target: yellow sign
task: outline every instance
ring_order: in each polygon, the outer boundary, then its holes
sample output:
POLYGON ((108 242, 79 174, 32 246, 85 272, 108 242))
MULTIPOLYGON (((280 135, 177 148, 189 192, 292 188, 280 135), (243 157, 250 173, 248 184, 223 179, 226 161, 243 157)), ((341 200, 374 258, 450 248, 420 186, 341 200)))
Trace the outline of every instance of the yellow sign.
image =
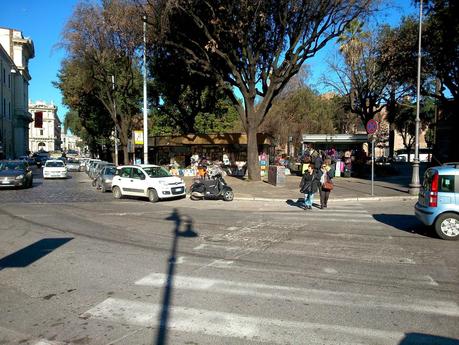
POLYGON ((134 131, 134 144, 137 145, 143 145, 143 131, 136 130, 138 131, 134 131))

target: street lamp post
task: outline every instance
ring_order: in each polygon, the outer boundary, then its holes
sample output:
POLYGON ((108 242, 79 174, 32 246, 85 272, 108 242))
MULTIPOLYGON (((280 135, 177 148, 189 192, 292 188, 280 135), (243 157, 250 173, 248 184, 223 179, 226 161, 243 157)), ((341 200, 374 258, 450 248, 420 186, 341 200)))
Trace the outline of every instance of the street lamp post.
POLYGON ((417 195, 420 189, 419 166, 419 140, 420 118, 420 90, 421 68, 421 48, 422 26, 422 14, 423 0, 420 1, 419 16, 419 29, 418 52, 418 59, 417 82, 417 100, 416 109, 415 132, 415 155, 412 166, 412 178, 411 182, 409 186, 409 193, 412 195, 417 195))
MULTIPOLYGON (((117 125, 116 121, 117 117, 116 112, 116 105, 115 96, 113 93, 113 104, 115 116, 115 123, 114 136, 114 140, 115 160, 115 165, 118 166, 118 146, 117 129, 117 125)), ((112 84, 112 89, 114 93, 115 88, 115 84, 114 75, 111 76, 112 84)))
POLYGON ((147 115, 148 111, 147 104, 147 76, 146 53, 146 16, 143 16, 143 44, 144 42, 143 53, 143 92, 144 101, 143 108, 143 144, 144 160, 144 164, 148 164, 148 125, 147 121, 148 121, 147 115))

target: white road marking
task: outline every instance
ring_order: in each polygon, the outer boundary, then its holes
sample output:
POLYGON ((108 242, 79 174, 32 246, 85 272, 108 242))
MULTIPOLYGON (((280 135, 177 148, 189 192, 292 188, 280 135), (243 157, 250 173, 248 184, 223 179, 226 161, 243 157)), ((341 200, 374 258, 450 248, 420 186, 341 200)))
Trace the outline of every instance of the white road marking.
MULTIPOLYGON (((220 293, 236 295, 251 296, 258 298, 276 299, 283 300, 287 299, 316 304, 339 306, 395 310, 431 314, 436 314, 459 317, 459 307, 455 302, 449 301, 422 300, 406 298, 402 301, 396 298, 390 297, 331 291, 314 289, 308 289, 284 286, 252 283, 245 283, 230 281, 196 277, 174 276, 174 288, 179 289, 186 289, 198 291, 210 291, 213 293, 220 293)), ((136 285, 147 286, 151 286, 161 288, 165 285, 167 278, 165 274, 159 273, 153 273, 135 282, 136 285)))
POLYGON ((44 339, 42 339, 37 342, 33 344, 35 345, 65 345, 65 343, 61 342, 51 341, 44 339))
MULTIPOLYGON (((391 343, 398 343, 404 337, 405 333, 337 325, 306 322, 280 320, 250 316, 244 316, 238 314, 175 306, 169 309, 170 316, 168 321, 167 328, 174 331, 203 334, 222 337, 233 337, 262 342, 281 344, 291 343, 296 344, 304 344, 304 339, 308 339, 308 344, 313 345, 321 344, 328 345, 386 344, 391 343), (323 339, 332 339, 328 341, 323 339)), ((152 326, 159 327, 159 316, 162 309, 161 305, 140 302, 113 298, 109 298, 80 316, 82 317, 99 319, 145 327, 152 326)))
POLYGON ((235 262, 231 260, 217 259, 210 263, 208 266, 214 267, 225 268, 233 264, 235 262))
POLYGON ((384 255, 378 255, 369 248, 364 252, 363 250, 357 251, 352 249, 352 247, 347 247, 335 248, 331 247, 326 250, 323 248, 317 248, 317 246, 311 246, 312 250, 304 250, 306 249, 299 250, 279 248, 267 248, 263 253, 267 255, 272 254, 286 256, 292 256, 309 257, 320 258, 328 260, 350 260, 354 261, 387 264, 406 264, 413 265, 417 263, 413 259, 400 256, 395 253, 388 253, 384 255))
POLYGON ((430 285, 436 286, 440 286, 439 285, 431 276, 427 275, 425 277, 430 285))
POLYGON ((338 272, 338 271, 332 268, 325 268, 324 271, 326 273, 333 274, 337 274, 338 272))
POLYGON ((192 249, 196 251, 206 249, 216 249, 220 251, 222 250, 227 251, 238 251, 243 249, 244 248, 233 246, 225 246, 221 245, 205 244, 201 244, 196 247, 195 247, 192 249))

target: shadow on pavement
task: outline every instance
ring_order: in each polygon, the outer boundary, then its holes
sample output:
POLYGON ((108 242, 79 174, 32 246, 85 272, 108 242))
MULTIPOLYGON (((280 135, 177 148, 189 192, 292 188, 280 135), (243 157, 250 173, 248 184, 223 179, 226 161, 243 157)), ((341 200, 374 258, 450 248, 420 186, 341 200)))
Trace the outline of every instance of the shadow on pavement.
POLYGON ((428 227, 419 222, 414 215, 398 214, 373 214, 373 218, 377 221, 381 223, 385 224, 402 231, 414 234, 418 234, 427 237, 436 238, 433 231, 428 227))
POLYGON ((304 203, 304 199, 300 198, 295 201, 290 199, 286 200, 287 205, 300 208, 300 209, 304 209, 305 208, 304 203))
POLYGON ((399 344, 400 345, 459 345, 459 340, 457 339, 443 337, 419 333, 407 333, 399 344))
POLYGON ((158 345, 162 345, 167 344, 167 335, 170 309, 171 305, 173 289, 173 282, 175 271, 177 250, 179 237, 193 238, 198 236, 197 232, 193 230, 193 220, 189 217, 184 221, 176 208, 171 212, 171 215, 165 219, 174 222, 173 237, 173 241, 170 254, 168 261, 168 266, 167 279, 163 291, 160 316, 159 321, 159 327, 155 344, 158 345), (179 230, 183 222, 186 229, 183 230, 179 230))
POLYGON ((74 238, 46 238, 38 241, 20 250, 1 259, 0 260, 0 270, 7 268, 14 268, 12 267, 21 268, 26 267, 31 264, 45 256, 49 254, 56 249, 65 244, 74 238))

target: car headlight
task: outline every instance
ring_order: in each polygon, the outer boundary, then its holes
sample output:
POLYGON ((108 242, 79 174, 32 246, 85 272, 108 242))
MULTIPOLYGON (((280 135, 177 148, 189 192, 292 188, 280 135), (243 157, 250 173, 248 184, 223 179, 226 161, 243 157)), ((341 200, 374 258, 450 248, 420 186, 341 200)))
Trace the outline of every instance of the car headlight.
POLYGON ((24 175, 20 174, 22 175, 18 175, 16 178, 16 180, 20 180, 23 179, 24 175))

